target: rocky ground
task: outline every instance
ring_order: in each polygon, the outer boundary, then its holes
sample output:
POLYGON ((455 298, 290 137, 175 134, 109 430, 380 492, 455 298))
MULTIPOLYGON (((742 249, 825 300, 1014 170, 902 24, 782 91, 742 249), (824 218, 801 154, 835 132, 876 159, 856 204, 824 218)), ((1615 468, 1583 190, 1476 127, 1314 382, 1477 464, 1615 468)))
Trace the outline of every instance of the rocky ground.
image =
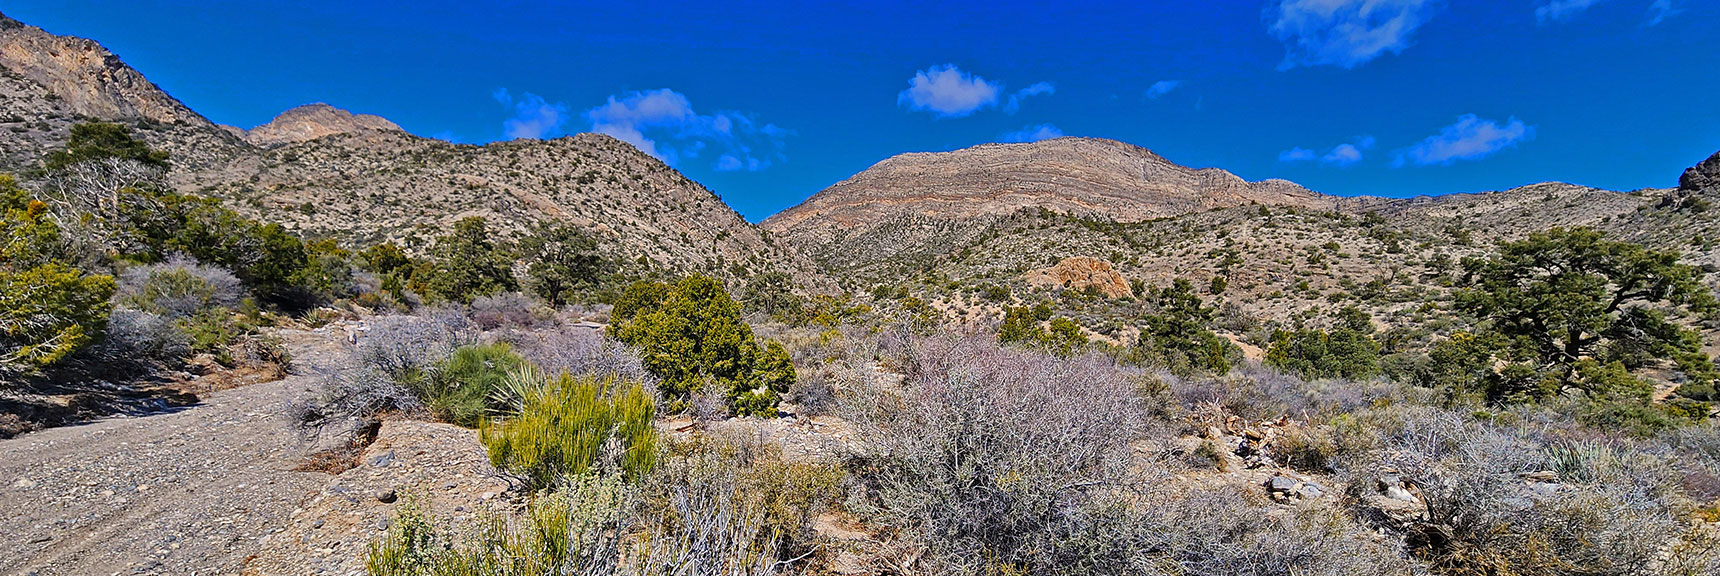
MULTIPOLYGON (((285 405, 314 386, 319 375, 299 374, 279 380, 210 393, 197 405, 170 412, 105 419, 82 425, 43 430, 0 442, 0 528, 0 573, 25 575, 232 574, 287 525, 293 512, 329 480, 326 474, 293 470, 302 463, 305 447, 282 419, 285 405)), ((301 365, 322 364, 346 354, 339 333, 288 331, 280 333, 301 365)))

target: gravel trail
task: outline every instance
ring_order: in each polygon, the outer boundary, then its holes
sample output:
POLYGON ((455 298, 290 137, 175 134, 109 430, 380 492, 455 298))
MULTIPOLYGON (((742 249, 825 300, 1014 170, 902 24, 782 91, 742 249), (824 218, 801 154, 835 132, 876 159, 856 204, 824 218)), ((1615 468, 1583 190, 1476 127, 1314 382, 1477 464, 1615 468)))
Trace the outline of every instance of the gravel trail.
MULTIPOLYGON (((313 387, 318 377, 308 371, 279 380, 209 394, 198 404, 179 411, 139 417, 105 419, 86 424, 38 431, 0 442, 0 574, 46 576, 138 574, 206 575, 239 573, 243 564, 286 524, 291 512, 329 481, 326 474, 292 471, 305 449, 283 421, 284 406, 313 387)), ((301 331, 281 331, 298 366, 328 365, 347 354, 338 334, 301 331)))

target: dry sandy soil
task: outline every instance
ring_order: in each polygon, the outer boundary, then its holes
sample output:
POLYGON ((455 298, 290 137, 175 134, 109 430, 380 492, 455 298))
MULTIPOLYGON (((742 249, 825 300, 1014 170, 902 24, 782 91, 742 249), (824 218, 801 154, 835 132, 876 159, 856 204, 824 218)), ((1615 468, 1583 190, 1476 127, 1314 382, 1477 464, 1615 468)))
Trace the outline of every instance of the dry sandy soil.
MULTIPOLYGON (((211 393, 199 404, 177 411, 138 417, 121 417, 29 433, 0 443, 0 546, 0 573, 26 575, 233 574, 284 525, 294 510, 328 481, 327 474, 295 471, 306 448, 281 418, 286 404, 312 388, 320 376, 308 371, 280 380, 211 393)), ((346 355, 339 334, 289 331, 280 333, 302 367, 346 355)))

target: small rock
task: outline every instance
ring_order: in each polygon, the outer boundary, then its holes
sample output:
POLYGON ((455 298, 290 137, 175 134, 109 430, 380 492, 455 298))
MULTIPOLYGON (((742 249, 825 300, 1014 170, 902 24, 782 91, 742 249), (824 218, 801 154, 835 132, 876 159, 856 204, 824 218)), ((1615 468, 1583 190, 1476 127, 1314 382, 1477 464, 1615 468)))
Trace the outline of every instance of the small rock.
POLYGON ((458 485, 454 482, 448 482, 443 485, 443 489, 449 490, 454 490, 458 485))
POLYGON ((497 495, 493 492, 486 492, 480 495, 480 499, 485 501, 493 499, 497 495))
POLYGON ((1377 489, 1382 493, 1386 492, 1389 488, 1402 486, 1402 481, 1400 477, 1395 475, 1386 475, 1376 479, 1377 489))
POLYGON ((1267 486, 1272 492, 1289 493, 1294 491, 1302 484, 1292 478, 1281 475, 1272 477, 1268 482, 1267 486))
POLYGON ((26 489, 35 487, 38 484, 28 478, 20 477, 12 483, 12 488, 26 489))
POLYGON ((311 524, 311 528, 316 529, 320 529, 324 524, 324 519, 317 519, 311 524))
POLYGON ((397 499, 397 495, 394 489, 381 489, 376 492, 375 497, 379 502, 386 503, 394 503, 397 499))
POLYGON ((373 458, 370 463, 372 467, 388 467, 395 459, 394 452, 391 450, 374 458, 373 458))
POLYGON ((1554 483, 1558 482, 1558 474, 1553 471, 1546 470, 1535 472, 1519 474, 1519 477, 1531 482, 1546 483, 1554 483))
POLYGON ((1388 498, 1405 502, 1414 503, 1419 501, 1414 495, 1401 486, 1388 486, 1383 492, 1383 495, 1388 498))
POLYGON ((1317 499, 1323 496, 1323 492, 1317 484, 1311 483, 1307 483, 1302 485, 1296 493, 1299 498, 1306 499, 1317 499))

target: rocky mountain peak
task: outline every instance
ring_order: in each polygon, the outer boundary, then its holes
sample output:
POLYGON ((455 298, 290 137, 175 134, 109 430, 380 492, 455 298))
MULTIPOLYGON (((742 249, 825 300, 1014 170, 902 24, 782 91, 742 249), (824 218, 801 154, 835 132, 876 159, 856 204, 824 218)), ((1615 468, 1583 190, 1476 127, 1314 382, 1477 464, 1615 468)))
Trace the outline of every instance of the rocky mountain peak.
POLYGON ((244 139, 254 145, 267 146, 304 142, 338 134, 362 134, 378 132, 404 132, 399 126, 379 115, 357 114, 322 103, 315 103, 292 108, 282 113, 269 122, 244 132, 244 139))
POLYGON ((144 121, 165 124, 213 125, 163 91, 98 43, 87 39, 56 35, 0 15, 0 65, 8 82, 8 92, 14 94, 31 92, 33 88, 43 89, 54 98, 54 103, 62 112, 78 116, 118 121, 144 121), (15 87, 9 83, 23 82, 15 87))
POLYGON ((1694 192, 1712 189, 1720 189, 1720 151, 1700 163, 1686 170, 1681 176, 1679 182, 1679 190, 1686 192, 1694 192))

